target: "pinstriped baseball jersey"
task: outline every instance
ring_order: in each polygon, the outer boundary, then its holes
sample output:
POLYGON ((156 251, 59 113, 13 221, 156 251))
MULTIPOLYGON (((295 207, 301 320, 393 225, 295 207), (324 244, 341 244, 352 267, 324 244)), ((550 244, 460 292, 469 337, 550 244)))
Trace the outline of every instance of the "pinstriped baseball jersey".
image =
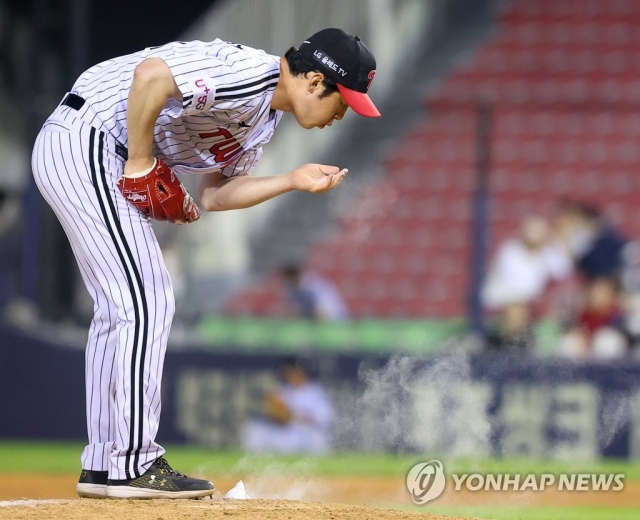
MULTIPOLYGON (((171 282, 149 218, 127 202, 115 184, 124 171, 127 141, 127 104, 136 66, 149 57, 159 57, 167 63, 182 94, 182 100, 169 99, 154 126, 154 156, 165 160, 176 172, 184 174, 218 172, 228 176, 249 175, 283 114, 270 108, 279 77, 280 59, 258 50, 216 40, 212 42, 176 42, 106 61, 84 72, 60 105, 47 120, 36 140, 32 156, 32 168, 37 186, 56 214, 68 236, 85 283, 95 302, 95 312, 86 349, 86 395, 88 442, 81 457, 83 470, 103 472, 111 479, 127 481, 142 475, 165 451, 155 440, 158 429, 161 405, 160 383, 166 346, 175 307, 171 282)), ((79 487, 80 496, 87 491, 79 487)))
POLYGON ((262 154, 262 148, 270 139, 283 114, 270 108, 271 100, 279 78, 279 58, 259 50, 218 40, 211 42, 175 42, 106 61, 88 69, 76 82, 71 91, 87 101, 89 109, 81 116, 86 123, 109 134, 126 146, 128 140, 126 123, 128 94, 131 86, 135 67, 146 58, 159 57, 167 63, 182 94, 182 101, 170 99, 157 120, 154 133, 154 155, 164 160, 179 174, 198 174, 210 172, 220 172, 227 176, 249 175, 262 154))
MULTIPOLYGON (((182 94, 182 100, 169 99, 155 122, 153 155, 166 161, 178 174, 217 172, 230 176, 250 174, 283 114, 270 108, 280 74, 280 58, 252 48, 216 40, 212 42, 176 42, 106 61, 84 72, 41 129, 35 141, 32 157, 34 180, 66 231, 87 288, 94 301, 94 315, 87 341, 85 372, 88 442, 81 456, 83 472, 96 472, 96 484, 80 479, 77 489, 79 496, 108 497, 117 489, 116 497, 151 498, 139 480, 165 452, 156 441, 161 411, 161 383, 166 347, 175 309, 172 285, 149 217, 130 203, 116 185, 125 170, 128 143, 127 116, 130 91, 136 67, 147 58, 160 58, 168 65, 182 94)), ((359 91, 345 90, 371 114, 374 108, 356 81, 359 91)), ((365 50, 353 36, 347 44, 356 58, 365 50)), ((200 483, 192 496, 203 496, 213 490, 210 482, 200 483)), ((328 29, 333 43, 346 41, 338 29, 328 29)))

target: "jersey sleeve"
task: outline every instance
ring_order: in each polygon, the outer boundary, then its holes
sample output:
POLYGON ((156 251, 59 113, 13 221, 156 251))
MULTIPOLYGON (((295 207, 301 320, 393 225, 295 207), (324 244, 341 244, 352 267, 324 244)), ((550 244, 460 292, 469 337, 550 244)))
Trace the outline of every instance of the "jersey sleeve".
POLYGON ((274 88, 279 79, 279 62, 274 62, 265 55, 255 55, 246 50, 224 42, 216 41, 213 47, 202 46, 191 49, 182 49, 179 42, 171 44, 171 48, 159 47, 157 56, 162 58, 168 66, 182 95, 182 102, 171 98, 164 109, 164 113, 175 118, 213 112, 216 117, 222 120, 229 119, 237 119, 248 99, 255 98, 267 89, 274 88))
POLYGON ((170 99, 163 112, 176 118, 210 111, 215 101, 217 87, 220 82, 218 78, 231 73, 227 64, 220 60, 210 56, 196 53, 188 56, 182 55, 167 56, 163 54, 162 58, 169 67, 176 83, 182 94, 182 101, 170 99))

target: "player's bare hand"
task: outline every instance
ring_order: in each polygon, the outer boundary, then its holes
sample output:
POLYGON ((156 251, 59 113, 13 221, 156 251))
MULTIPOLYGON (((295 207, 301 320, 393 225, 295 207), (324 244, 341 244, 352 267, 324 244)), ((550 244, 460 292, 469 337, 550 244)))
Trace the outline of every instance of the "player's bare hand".
POLYGON ((317 164, 306 164, 290 173, 294 189, 314 193, 323 193, 335 188, 342 182, 348 171, 347 169, 343 169, 333 166, 317 164))

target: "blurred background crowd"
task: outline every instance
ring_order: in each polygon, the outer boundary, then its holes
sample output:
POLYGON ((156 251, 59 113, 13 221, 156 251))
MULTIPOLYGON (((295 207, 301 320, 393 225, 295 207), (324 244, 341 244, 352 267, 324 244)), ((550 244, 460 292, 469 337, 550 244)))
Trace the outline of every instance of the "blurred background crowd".
POLYGON ((559 353, 567 357, 613 359, 624 356, 638 341, 635 325, 638 319, 637 308, 638 287, 633 284, 639 270, 633 255, 638 246, 627 239, 611 225, 598 209, 585 203, 562 201, 558 206, 552 222, 536 215, 523 219, 519 234, 499 245, 482 288, 482 300, 489 313, 496 316, 494 329, 489 337, 491 346, 498 348, 507 347, 530 348, 535 345, 534 325, 542 319, 555 320, 561 329, 559 353))
MULTIPOLYGON (((196 2, 169 23, 153 12, 146 31, 127 31, 136 17, 116 17, 122 2, 107 7, 87 0, 18 2, 3 0, 0 10, 0 94, 2 174, 0 184, 0 304, 4 321, 23 327, 86 327, 92 312, 61 229, 34 189, 29 168, 30 145, 39 125, 82 70, 100 60, 172 39, 232 39, 279 54, 317 27, 338 24, 362 36, 379 58, 377 83, 371 94, 385 107, 383 119, 373 122, 349 118, 330 133, 307 135, 285 120, 256 174, 280 172, 304 160, 346 164, 351 170, 349 186, 324 199, 296 193, 243 214, 208 215, 190 230, 156 226, 176 288, 179 310, 172 343, 217 343, 234 336, 233 322, 254 317, 254 323, 309 321, 362 331, 368 322, 411 327, 413 345, 434 343, 429 338, 470 336, 486 349, 509 349, 581 359, 613 359, 634 355, 640 336, 640 252, 637 208, 639 140, 640 7, 630 0, 547 1, 365 0, 350 2, 196 2), (400 30, 407 36, 402 43, 392 36, 400 30)), ((367 331, 350 334, 350 343, 366 341, 367 331)))

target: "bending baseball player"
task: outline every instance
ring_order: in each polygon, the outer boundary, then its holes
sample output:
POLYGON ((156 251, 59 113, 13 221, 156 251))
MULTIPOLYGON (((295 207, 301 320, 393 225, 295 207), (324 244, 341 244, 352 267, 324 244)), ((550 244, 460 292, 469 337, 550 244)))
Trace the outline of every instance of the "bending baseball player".
POLYGON ((349 107, 363 116, 380 116, 367 93, 375 73, 375 58, 360 40, 337 29, 324 29, 280 58, 255 49, 218 40, 211 42, 176 42, 103 62, 84 72, 44 125, 35 142, 32 165, 37 185, 67 233, 84 281, 96 305, 86 352, 86 393, 88 444, 81 455, 82 471, 76 490, 81 497, 134 498, 195 498, 213 495, 213 483, 188 477, 172 469, 164 457, 165 450, 155 441, 160 419, 163 360, 174 310, 172 285, 151 225, 150 218, 181 224, 195 222, 201 211, 176 175, 201 174, 198 197, 204 211, 219 211, 249 207, 295 189, 320 194, 339 186, 348 170, 322 164, 308 164, 279 176, 249 177, 284 112, 292 113, 302 128, 323 128, 342 118, 349 107))

